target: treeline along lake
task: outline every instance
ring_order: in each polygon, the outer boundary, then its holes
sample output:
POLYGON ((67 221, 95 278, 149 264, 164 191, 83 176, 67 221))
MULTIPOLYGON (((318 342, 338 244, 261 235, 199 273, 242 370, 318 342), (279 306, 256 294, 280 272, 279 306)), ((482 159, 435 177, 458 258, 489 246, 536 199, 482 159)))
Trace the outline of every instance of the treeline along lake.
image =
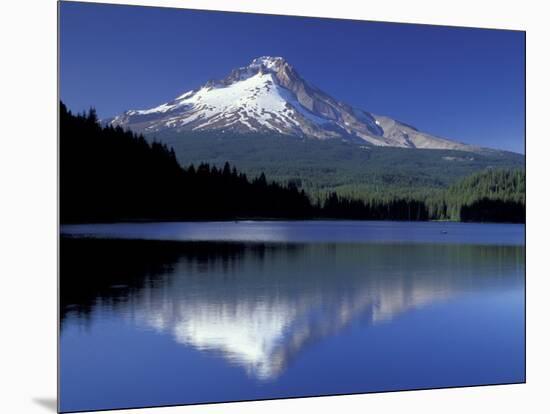
POLYGON ((378 194, 360 199, 331 192, 322 199, 314 199, 292 180, 285 183, 271 181, 263 173, 255 177, 249 177, 227 162, 222 167, 203 163, 184 166, 180 165, 172 148, 157 142, 150 143, 142 136, 118 127, 100 125, 95 110, 80 114, 72 114, 62 102, 60 108, 60 214, 62 223, 134 220, 203 220, 208 219, 227 220, 245 218, 302 219, 324 219, 406 220, 410 221, 435 220, 511 222, 525 222, 525 172, 519 169, 509 170, 489 169, 464 178, 443 191, 436 191, 423 197, 383 197, 378 194))

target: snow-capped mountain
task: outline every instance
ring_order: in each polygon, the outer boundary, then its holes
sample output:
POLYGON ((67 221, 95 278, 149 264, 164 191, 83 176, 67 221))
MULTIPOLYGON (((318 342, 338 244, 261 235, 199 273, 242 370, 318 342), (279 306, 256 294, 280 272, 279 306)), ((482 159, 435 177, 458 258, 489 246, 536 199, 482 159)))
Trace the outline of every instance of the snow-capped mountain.
POLYGON ((255 59, 247 66, 233 70, 227 78, 217 81, 210 81, 200 88, 186 92, 171 101, 150 109, 130 110, 112 119, 109 124, 127 128, 146 134, 168 130, 181 131, 201 131, 216 130, 222 132, 255 133, 276 133, 321 139, 339 138, 356 142, 381 146, 412 148, 468 150, 475 150, 475 147, 423 133, 413 127, 387 117, 379 116, 339 101, 306 82, 284 58, 264 56, 255 59))

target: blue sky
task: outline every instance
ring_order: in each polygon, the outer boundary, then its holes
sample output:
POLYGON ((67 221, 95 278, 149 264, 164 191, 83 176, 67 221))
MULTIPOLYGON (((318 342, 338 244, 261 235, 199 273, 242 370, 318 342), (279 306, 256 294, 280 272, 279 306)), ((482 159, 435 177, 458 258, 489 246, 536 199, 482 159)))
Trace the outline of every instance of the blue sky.
POLYGON ((429 133, 469 143, 524 153, 524 38, 521 32, 276 16, 63 2, 61 6, 60 53, 60 81, 61 99, 75 112, 95 106, 100 117, 109 117, 128 109, 148 108, 167 101, 212 79, 224 78, 234 67, 244 66, 259 55, 284 56, 306 80, 338 99, 371 112, 396 118, 429 133))

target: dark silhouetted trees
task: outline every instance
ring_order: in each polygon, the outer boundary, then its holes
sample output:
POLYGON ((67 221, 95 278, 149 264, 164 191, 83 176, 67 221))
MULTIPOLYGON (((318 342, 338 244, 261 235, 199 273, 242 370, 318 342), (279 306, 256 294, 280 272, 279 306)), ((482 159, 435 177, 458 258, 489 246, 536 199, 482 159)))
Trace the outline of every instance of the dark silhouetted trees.
POLYGON ((256 178, 250 179, 227 162, 221 167, 205 163, 181 167, 172 148, 156 142, 149 143, 144 137, 118 127, 100 126, 94 109, 87 113, 74 115, 61 102, 60 109, 60 215, 61 223, 151 220, 224 220, 242 218, 321 218, 418 221, 423 220, 440 220, 525 222, 525 173, 521 170, 490 170, 467 177, 446 190, 438 191, 422 199, 391 197, 384 197, 379 194, 361 199, 329 193, 324 200, 313 203, 300 186, 300 180, 289 180, 287 184, 270 182, 263 172, 256 178))
POLYGON ((512 222, 521 223, 525 222, 525 206, 521 203, 513 201, 507 201, 496 199, 483 198, 472 203, 471 204, 462 206, 460 210, 460 221, 484 222, 488 221, 495 222, 512 222))
POLYGON ((226 163, 222 169, 203 163, 195 167, 182 168, 177 161, 173 150, 162 144, 147 142, 144 137, 117 127, 100 127, 94 109, 85 114, 73 115, 61 102, 60 114, 60 214, 62 223, 134 220, 228 219, 243 217, 260 217, 293 218, 310 217, 314 212, 308 196, 294 185, 284 185, 268 182, 264 174, 252 181, 226 163))

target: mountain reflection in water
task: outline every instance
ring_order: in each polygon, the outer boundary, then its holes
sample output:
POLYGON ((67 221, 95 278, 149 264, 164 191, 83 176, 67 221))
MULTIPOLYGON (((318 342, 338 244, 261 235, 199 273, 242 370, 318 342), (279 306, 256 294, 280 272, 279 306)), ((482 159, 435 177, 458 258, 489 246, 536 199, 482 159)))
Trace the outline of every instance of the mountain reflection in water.
POLYGON ((100 313, 120 317, 139 328, 169 335, 180 344, 218 355, 230 363, 244 368, 249 375, 260 380, 270 380, 278 377, 298 354, 310 344, 343 331, 355 323, 389 323, 407 311, 489 286, 494 287, 520 286, 523 282, 524 247, 426 244, 293 244, 180 242, 74 239, 61 238, 61 306, 62 324, 91 322, 100 313))

